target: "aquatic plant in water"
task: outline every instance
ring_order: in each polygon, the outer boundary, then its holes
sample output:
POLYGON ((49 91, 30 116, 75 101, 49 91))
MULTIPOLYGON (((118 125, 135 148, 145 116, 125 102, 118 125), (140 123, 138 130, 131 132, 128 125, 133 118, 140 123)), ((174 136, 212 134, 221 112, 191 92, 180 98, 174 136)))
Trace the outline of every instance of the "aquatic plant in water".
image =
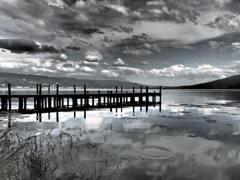
POLYGON ((107 169, 107 164, 100 165, 94 162, 94 159, 97 155, 97 145, 93 144, 85 143, 81 141, 81 136, 84 132, 79 129, 79 136, 77 137, 73 136, 69 131, 62 131, 57 135, 52 135, 50 131, 46 132, 42 131, 39 135, 35 135, 32 130, 26 128, 25 134, 17 129, 17 124, 8 129, 2 130, 0 133, 0 175, 1 179, 12 179, 16 180, 29 179, 42 179, 46 180, 54 179, 58 180, 65 179, 95 180, 100 179, 116 179, 118 174, 118 169, 107 169), (91 154, 91 158, 90 162, 82 159, 80 155, 86 149, 87 154, 91 154))

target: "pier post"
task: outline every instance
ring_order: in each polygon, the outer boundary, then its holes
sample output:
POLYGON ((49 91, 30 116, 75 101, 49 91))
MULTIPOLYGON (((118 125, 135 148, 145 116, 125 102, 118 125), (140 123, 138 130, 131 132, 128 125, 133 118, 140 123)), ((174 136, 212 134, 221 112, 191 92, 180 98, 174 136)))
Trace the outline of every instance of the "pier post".
POLYGON ((139 103, 142 104, 142 98, 143 100, 142 91, 142 87, 141 85, 140 90, 139 103))
POLYGON ((98 106, 101 106, 101 102, 100 89, 98 92, 99 96, 98 97, 98 106))
POLYGON ((133 93, 130 99, 131 99, 131 104, 134 104, 135 102, 135 94, 134 96, 135 92, 135 87, 133 87, 133 93))
POLYGON ((54 97, 53 101, 53 105, 55 109, 57 107, 56 104, 56 97, 54 97))
POLYGON ((20 96, 18 99, 20 100, 18 100, 19 102, 19 108, 18 108, 20 112, 23 110, 23 100, 20 96))
POLYGON ((1 109, 3 110, 7 110, 7 99, 5 98, 1 98, 1 107, 2 105, 1 109))
POLYGON ((146 103, 150 102, 149 101, 148 86, 146 86, 146 103))
POLYGON ((159 107, 159 111, 161 111, 161 106, 162 102, 161 98, 162 94, 162 88, 163 87, 159 86, 159 95, 160 93, 159 98, 160 98, 159 107))
POLYGON ((94 96, 92 96, 92 106, 94 106, 94 96))
POLYGON ((86 119, 86 107, 84 110, 84 119, 86 119))
POLYGON ((8 88, 9 102, 9 110, 11 110, 11 85, 12 84, 8 83, 8 88))
POLYGON ((36 94, 38 94, 38 90, 39 90, 38 86, 40 85, 36 84, 36 94))
POLYGON ((42 84, 39 84, 39 93, 38 91, 39 96, 37 98, 37 109, 41 109, 42 107, 42 96, 41 98, 42 92, 42 84))
POLYGON ((59 108, 60 104, 60 100, 58 96, 59 94, 59 84, 57 84, 56 89, 56 95, 57 95, 56 99, 57 103, 56 101, 57 104, 56 107, 59 108))
POLYGON ((42 122, 42 113, 39 113, 39 122, 42 122))
POLYGON ((50 85, 48 85, 48 94, 50 94, 50 85))
POLYGON ((110 104, 109 102, 110 106, 110 112, 112 112, 112 91, 110 91, 110 98, 109 96, 110 100, 109 98, 110 102, 110 104))
POLYGON ((48 100, 48 108, 51 108, 51 97, 49 95, 48 100))
POLYGON ((86 91, 86 85, 84 85, 84 102, 85 106, 87 106, 87 102, 86 91))
POLYGON ((59 95, 59 84, 57 84, 56 87, 56 94, 59 95))
POLYGON ((59 122, 59 113, 60 112, 56 111, 56 122, 59 122))
MULTIPOLYGON (((76 107, 77 105, 77 101, 76 97, 73 97, 72 99, 73 107, 76 107)), ((76 94, 76 85, 74 85, 74 94, 76 94)))
POLYGON ((27 97, 25 97, 24 100, 24 109, 26 112, 27 108, 27 97))
POLYGON ((64 97, 62 97, 61 100, 62 100, 61 105, 61 107, 64 107, 64 97))
POLYGON ((117 85, 116 88, 116 94, 118 90, 118 89, 117 85))
POLYGON ((154 94, 152 98, 154 105, 154 109, 155 107, 156 101, 156 97, 155 92, 154 90, 154 94))

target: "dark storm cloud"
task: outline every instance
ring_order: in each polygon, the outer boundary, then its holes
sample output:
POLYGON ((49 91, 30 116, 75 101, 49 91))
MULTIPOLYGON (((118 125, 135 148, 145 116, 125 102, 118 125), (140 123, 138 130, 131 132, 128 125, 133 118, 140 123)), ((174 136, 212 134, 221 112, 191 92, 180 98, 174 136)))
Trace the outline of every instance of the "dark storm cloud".
POLYGON ((130 38, 127 38, 123 40, 123 43, 132 43, 133 44, 146 41, 151 40, 151 39, 147 34, 143 33, 140 35, 134 35, 130 38))
POLYGON ((124 32, 130 34, 128 33, 132 33, 134 29, 131 27, 126 27, 119 25, 121 26, 116 27, 112 27, 111 31, 115 31, 121 33, 119 32, 124 32))
POLYGON ((78 47, 70 45, 71 46, 67 46, 66 49, 76 51, 80 51, 81 49, 82 48, 78 47))
POLYGON ((43 45, 38 44, 31 40, 21 39, 0 39, 0 48, 6 49, 11 51, 13 53, 26 53, 30 54, 45 53, 59 53, 60 51, 54 47, 53 46, 43 45))
POLYGON ((104 36, 104 38, 100 40, 103 42, 108 43, 114 42, 107 36, 104 36))
POLYGON ((70 6, 74 5, 77 1, 78 0, 63 0, 66 4, 70 6))
POLYGON ((102 32, 97 28, 83 28, 82 31, 83 33, 88 34, 90 35, 95 33, 104 34, 104 32, 102 32))

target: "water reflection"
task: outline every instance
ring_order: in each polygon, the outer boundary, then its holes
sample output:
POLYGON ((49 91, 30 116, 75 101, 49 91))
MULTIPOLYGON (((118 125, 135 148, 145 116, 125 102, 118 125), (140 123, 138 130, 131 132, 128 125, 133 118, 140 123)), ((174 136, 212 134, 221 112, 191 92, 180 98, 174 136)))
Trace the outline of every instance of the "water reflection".
POLYGON ((120 173, 118 179, 168 179, 172 180, 183 179, 192 179, 196 180, 209 179, 223 180, 232 179, 239 179, 240 175, 240 159, 239 155, 240 151, 239 143, 240 135, 240 125, 239 120, 240 114, 239 95, 239 91, 211 91, 167 90, 163 90, 163 97, 162 112, 159 111, 159 106, 139 107, 113 108, 111 113, 109 109, 100 109, 85 111, 57 112, 44 113, 40 114, 22 115, 16 114, 0 116, 2 125, 9 126, 9 123, 18 122, 20 127, 30 127, 33 129, 37 129, 39 134, 48 129, 53 129, 52 133, 57 134, 62 130, 68 130, 74 136, 79 136, 81 128, 81 141, 86 143, 85 150, 89 153, 80 155, 84 159, 103 164, 110 169, 114 167, 119 169, 120 173), (90 142, 93 149, 88 149, 90 142), (92 155, 97 153, 100 156, 92 155))

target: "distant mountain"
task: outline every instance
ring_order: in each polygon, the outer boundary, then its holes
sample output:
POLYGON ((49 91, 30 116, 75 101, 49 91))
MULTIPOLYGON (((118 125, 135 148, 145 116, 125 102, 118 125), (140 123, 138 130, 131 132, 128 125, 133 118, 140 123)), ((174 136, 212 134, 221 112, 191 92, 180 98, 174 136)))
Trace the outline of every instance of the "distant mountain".
POLYGON ((42 85, 44 87, 48 86, 49 84, 53 87, 55 87, 57 83, 61 87, 67 88, 69 87, 73 87, 74 84, 78 87, 82 87, 85 85, 89 88, 115 88, 115 86, 121 86, 124 88, 130 88, 134 87, 138 88, 143 85, 136 83, 124 81, 110 80, 93 80, 87 79, 67 78, 61 78, 45 76, 36 75, 7 73, 0 72, 0 88, 8 87, 7 86, 10 82, 12 87, 16 87, 35 88, 37 83, 42 85))
POLYGON ((240 89, 240 75, 236 75, 234 76, 222 79, 209 82, 205 83, 199 84, 188 86, 182 86, 177 88, 186 89, 240 89))

